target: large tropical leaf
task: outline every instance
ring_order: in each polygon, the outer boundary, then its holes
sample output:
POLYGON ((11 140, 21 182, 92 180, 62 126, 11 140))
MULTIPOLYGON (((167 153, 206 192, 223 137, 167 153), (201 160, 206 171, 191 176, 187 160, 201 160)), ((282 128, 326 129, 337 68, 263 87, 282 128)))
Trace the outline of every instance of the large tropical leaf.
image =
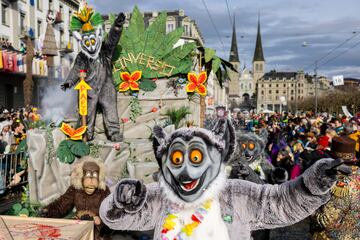
POLYGON ((151 80, 147 79, 143 80, 140 83, 140 89, 144 91, 148 91, 149 92, 155 90, 157 86, 155 82, 151 80))
POLYGON ((80 141, 76 141, 68 140, 68 143, 67 143, 70 149, 71 153, 78 157, 82 157, 90 154, 90 149, 88 145, 84 142, 80 141))
MULTIPOLYGON (((196 43, 187 43, 175 48, 174 47, 181 37, 184 31, 182 27, 176 29, 170 33, 166 33, 166 22, 167 16, 166 12, 161 13, 145 30, 144 18, 136 6, 133 11, 128 29, 124 29, 118 47, 115 52, 114 60, 114 81, 117 86, 121 82, 119 75, 120 72, 133 72, 137 70, 142 71, 142 79, 148 79, 170 77, 181 74, 186 74, 191 71, 192 63, 192 53, 196 47, 196 43), (119 61, 124 58, 131 60, 126 62, 125 68, 119 61), (166 68, 162 71, 164 64, 167 64, 166 68)), ((148 83, 141 84, 142 80, 139 83, 146 89, 152 89, 156 85, 148 83)))
POLYGON ((61 162, 70 164, 74 162, 75 158, 75 155, 72 153, 68 144, 69 141, 67 140, 63 140, 59 145, 57 151, 57 156, 61 162))
POLYGON ((216 53, 216 51, 212 49, 208 48, 205 48, 205 61, 206 63, 212 60, 216 53))

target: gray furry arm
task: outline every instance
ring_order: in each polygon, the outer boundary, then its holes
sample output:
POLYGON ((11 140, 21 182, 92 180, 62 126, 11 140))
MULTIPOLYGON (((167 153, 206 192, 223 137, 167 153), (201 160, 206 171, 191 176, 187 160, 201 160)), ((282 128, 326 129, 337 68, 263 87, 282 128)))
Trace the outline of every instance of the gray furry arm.
MULTIPOLYGON (((326 175, 326 166, 324 166, 324 160, 320 160, 310 168, 301 176, 295 180, 287 182, 281 185, 258 185, 250 182, 232 183, 232 189, 236 199, 234 205, 235 211, 239 210, 241 216, 245 216, 249 219, 252 230, 277 228, 293 224, 300 221, 310 215, 329 200, 329 190, 336 181, 334 177, 326 175)), ((328 163, 329 160, 325 159, 325 163, 328 163)))
POLYGON ((105 49, 110 56, 112 56, 117 45, 120 39, 123 27, 123 25, 125 22, 125 15, 122 13, 120 13, 115 20, 113 25, 112 26, 106 39, 105 40, 105 49))
POLYGON ((143 200, 137 206, 130 209, 120 203, 116 200, 117 190, 110 194, 102 203, 100 207, 99 215, 103 222, 105 224, 110 228, 116 230, 146 231, 154 229, 160 213, 162 204, 160 194, 160 189, 158 183, 154 183, 146 185, 146 194, 143 200))
POLYGON ((81 53, 79 53, 76 58, 72 68, 71 69, 66 79, 65 83, 69 84, 69 87, 71 87, 75 85, 78 81, 79 80, 79 76, 80 70, 83 70, 85 65, 84 60, 81 56, 81 53))

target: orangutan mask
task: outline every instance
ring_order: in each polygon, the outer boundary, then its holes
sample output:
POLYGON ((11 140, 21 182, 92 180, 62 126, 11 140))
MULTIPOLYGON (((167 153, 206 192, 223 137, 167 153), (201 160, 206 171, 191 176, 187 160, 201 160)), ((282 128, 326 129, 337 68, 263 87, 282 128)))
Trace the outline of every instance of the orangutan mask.
POLYGON ((100 169, 98 165, 96 163, 92 162, 85 162, 83 168, 83 186, 84 190, 88 195, 92 195, 98 187, 99 185, 99 173, 100 169))

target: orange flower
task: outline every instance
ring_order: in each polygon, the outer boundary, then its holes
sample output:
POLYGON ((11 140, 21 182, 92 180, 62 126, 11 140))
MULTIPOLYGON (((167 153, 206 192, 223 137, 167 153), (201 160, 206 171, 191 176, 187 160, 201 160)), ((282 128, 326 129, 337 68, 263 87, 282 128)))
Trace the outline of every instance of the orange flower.
POLYGON ((119 91, 122 92, 128 91, 130 89, 134 91, 139 91, 139 83, 136 82, 141 79, 142 75, 142 72, 140 71, 136 71, 132 73, 131 74, 127 72, 121 72, 120 74, 121 78, 123 81, 119 86, 119 91))
POLYGON ((188 93, 192 93, 196 91, 198 93, 202 96, 206 96, 207 92, 206 86, 203 84, 206 82, 207 78, 207 73, 205 72, 201 72, 200 74, 192 73, 188 73, 188 79, 189 83, 186 86, 186 90, 188 93))
POLYGON ((87 129, 87 126, 83 126, 77 129, 72 128, 71 126, 65 123, 62 123, 62 125, 60 129, 63 133, 67 135, 71 140, 81 140, 83 136, 87 129))

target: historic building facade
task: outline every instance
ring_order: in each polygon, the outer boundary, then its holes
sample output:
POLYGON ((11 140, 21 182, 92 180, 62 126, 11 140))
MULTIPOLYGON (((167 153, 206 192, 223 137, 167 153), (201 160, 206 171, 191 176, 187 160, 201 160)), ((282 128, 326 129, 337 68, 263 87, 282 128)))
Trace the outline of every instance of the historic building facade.
MULTIPOLYGON (((294 72, 279 72, 272 70, 259 79, 257 86, 257 111, 260 112, 265 110, 281 112, 291 110, 293 112, 301 108, 301 102, 307 98, 315 96, 315 90, 314 77, 310 75, 306 74, 302 71, 294 72)), ((331 88, 330 83, 325 77, 319 77, 317 87, 319 97, 320 96, 331 88)))
MULTIPOLYGON (((42 85, 46 86, 47 74, 47 61, 42 54, 42 50, 44 46, 45 33, 47 28, 47 17, 50 10, 55 15, 55 22, 53 26, 58 54, 53 57, 53 63, 55 78, 56 81, 60 81, 67 76, 78 50, 77 43, 69 30, 70 19, 74 11, 78 10, 79 4, 79 0, 19 0, 15 1, 5 0, 1 0, 0 23, 0 38, 1 42, 12 43, 10 48, 0 46, 2 51, 6 55, 16 56, 18 63, 22 64, 26 53, 25 36, 29 37, 32 41, 36 54, 34 60, 33 66, 34 92, 33 103, 38 105, 40 96, 39 86, 42 85)), ((0 69, 0 74, 1 78, 0 85, 0 106, 4 106, 8 108, 16 107, 22 107, 24 100, 22 83, 25 78, 25 68, 18 65, 15 69, 0 69)))
POLYGON ((231 48, 229 61, 234 65, 238 72, 230 71, 229 76, 229 99, 230 109, 240 108, 240 110, 251 110, 256 108, 256 86, 259 79, 264 76, 265 70, 265 60, 263 52, 261 35, 260 22, 259 18, 257 29, 257 35, 254 53, 251 70, 245 67, 242 69, 240 69, 240 63, 237 44, 235 24, 234 20, 231 48))

